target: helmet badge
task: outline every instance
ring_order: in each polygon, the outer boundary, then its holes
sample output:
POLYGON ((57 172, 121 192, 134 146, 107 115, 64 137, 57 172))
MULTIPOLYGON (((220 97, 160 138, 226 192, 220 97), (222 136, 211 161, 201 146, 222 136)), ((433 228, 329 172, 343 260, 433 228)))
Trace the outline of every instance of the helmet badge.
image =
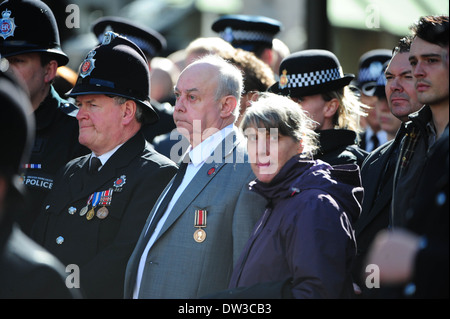
POLYGON ((2 12, 2 17, 0 20, 0 36, 4 39, 5 39, 11 36, 14 36, 14 33, 16 26, 14 22, 14 18, 11 18, 11 11, 7 9, 6 10, 2 12))
POLYGON ((80 75, 83 79, 84 78, 89 75, 95 67, 95 59, 93 59, 93 58, 97 51, 93 50, 89 52, 87 57, 86 58, 83 62, 80 69, 80 75))

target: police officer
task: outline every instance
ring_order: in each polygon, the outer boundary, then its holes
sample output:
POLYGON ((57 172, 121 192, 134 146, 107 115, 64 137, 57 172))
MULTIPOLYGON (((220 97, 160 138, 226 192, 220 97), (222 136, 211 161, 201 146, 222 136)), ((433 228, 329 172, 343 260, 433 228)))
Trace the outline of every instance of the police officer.
POLYGON ((280 80, 269 88, 271 92, 290 97, 302 106, 316 123, 315 131, 319 133, 320 148, 315 158, 325 161, 332 165, 349 164, 356 164, 361 166, 368 153, 357 146, 357 135, 360 131, 359 117, 366 115, 365 110, 366 106, 362 104, 354 93, 348 86, 354 78, 354 74, 344 74, 337 56, 333 53, 327 50, 310 49, 293 53, 284 59, 280 65, 279 72, 280 80))
POLYGON ((271 67, 274 59, 272 50, 274 37, 282 30, 282 23, 279 21, 268 17, 249 15, 224 15, 215 21, 211 26, 212 30, 218 33, 223 39, 231 44, 236 48, 240 48, 244 50, 252 52, 259 58, 271 67))
POLYGON ((9 298, 13 299, 26 298, 70 298, 79 297, 79 291, 66 287, 65 280, 67 275, 63 266, 57 259, 35 243, 19 229, 13 221, 12 215, 15 211, 15 204, 22 200, 25 192, 23 184, 18 181, 19 177, 20 165, 29 155, 33 141, 35 120, 31 117, 31 105, 27 95, 13 76, 0 72, 0 148, 8 150, 8 156, 0 156, 0 299, 9 298))
POLYGON ((33 223, 42 204, 43 199, 53 187, 55 174, 65 163, 74 158, 88 153, 88 149, 78 143, 78 125, 74 112, 76 108, 58 95, 52 84, 55 78, 58 67, 68 64, 68 56, 61 50, 58 29, 54 15, 48 6, 41 1, 23 0, 12 1, 8 0, 0 4, 1 23, 0 34, 0 55, 8 60, 10 68, 16 76, 23 80, 29 92, 36 122, 36 131, 34 145, 28 162, 24 164, 26 169, 23 174, 23 182, 29 191, 26 204, 17 217, 20 225, 25 233, 29 234, 33 223))
POLYGON ((154 150, 145 139, 141 129, 143 124, 154 124, 159 118, 150 103, 150 77, 145 56, 134 43, 112 32, 108 32, 102 43, 90 51, 81 65, 77 83, 68 95, 76 99, 80 129, 79 141, 93 152, 70 161, 55 181, 55 185, 45 203, 45 208, 37 219, 33 234, 35 239, 67 265, 76 263, 80 268, 80 287, 88 298, 122 298, 125 267, 148 215, 156 200, 177 170, 176 164, 154 150))
MULTIPOLYGON (((121 35, 132 41, 140 48, 147 58, 149 68, 151 73, 151 60, 165 50, 167 45, 166 40, 163 35, 150 28, 133 22, 121 17, 108 16, 100 18, 93 22, 92 27, 92 31, 96 36, 100 43, 102 42, 105 32, 112 31, 121 35)), ((159 115, 159 121, 152 125, 145 125, 143 129, 144 134, 147 140, 152 143, 156 136, 170 132, 176 127, 172 117, 173 111, 173 107, 168 103, 160 103, 152 98, 151 103, 153 107, 159 115)))
POLYGON ((384 71, 388 62, 392 56, 392 51, 388 49, 375 49, 367 52, 362 55, 359 60, 358 71, 358 77, 352 82, 359 90, 361 102, 370 107, 367 117, 363 118, 365 123, 365 130, 360 135, 360 147, 366 151, 370 152, 388 141, 387 132, 382 129, 376 114, 376 106, 378 99, 376 94, 377 82, 378 79, 384 77, 384 71))

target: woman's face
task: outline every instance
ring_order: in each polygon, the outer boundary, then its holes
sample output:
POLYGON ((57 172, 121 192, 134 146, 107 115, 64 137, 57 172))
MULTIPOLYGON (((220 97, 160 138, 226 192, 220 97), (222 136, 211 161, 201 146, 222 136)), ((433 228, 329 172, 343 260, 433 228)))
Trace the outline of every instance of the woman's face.
POLYGON ((303 149, 301 143, 289 136, 285 136, 278 133, 278 129, 270 129, 270 131, 264 128, 249 127, 244 131, 248 139, 247 146, 252 170, 260 182, 267 183, 271 182, 288 160, 290 160, 293 156, 301 153, 303 149))

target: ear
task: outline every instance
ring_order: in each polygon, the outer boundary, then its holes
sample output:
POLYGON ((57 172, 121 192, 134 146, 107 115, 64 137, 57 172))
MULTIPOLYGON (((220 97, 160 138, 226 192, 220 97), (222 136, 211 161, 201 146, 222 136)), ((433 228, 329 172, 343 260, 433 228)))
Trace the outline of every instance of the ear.
POLYGON ((227 118, 232 114, 234 110, 237 106, 237 100, 234 96, 230 95, 223 97, 221 101, 221 107, 220 116, 223 118, 227 118))
POLYGON ((335 98, 333 98, 333 99, 325 103, 324 112, 324 117, 329 119, 333 118, 339 107, 339 101, 335 98))
POLYGON ((128 124, 132 121, 134 120, 136 112, 137 106, 135 101, 131 100, 127 100, 121 107, 123 108, 123 123, 124 125, 128 124))
POLYGON ((50 83, 56 76, 58 65, 56 61, 55 60, 51 60, 44 68, 45 68, 45 74, 44 79, 45 83, 50 83))
POLYGON ((264 49, 261 55, 260 59, 270 66, 272 65, 273 59, 273 50, 268 48, 267 48, 265 49, 264 49))

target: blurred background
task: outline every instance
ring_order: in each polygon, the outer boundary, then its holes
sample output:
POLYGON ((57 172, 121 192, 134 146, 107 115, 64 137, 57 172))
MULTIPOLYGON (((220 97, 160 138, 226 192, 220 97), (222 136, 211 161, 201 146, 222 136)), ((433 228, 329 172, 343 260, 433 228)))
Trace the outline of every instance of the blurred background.
POLYGON ((168 48, 159 55, 165 57, 178 50, 183 49, 193 40, 198 37, 218 36, 211 28, 212 23, 221 15, 230 14, 262 15, 279 20, 283 25, 283 30, 276 36, 287 45, 291 52, 313 48, 327 49, 337 54, 345 73, 357 73, 359 56, 372 49, 381 48, 392 49, 401 37, 409 33, 408 27, 421 16, 432 14, 449 14, 449 0, 132 0, 45 0, 57 16, 63 49, 70 58, 69 66, 76 71, 87 52, 98 43, 91 31, 91 23, 101 16, 115 16, 124 17, 154 29, 166 37, 168 48))

